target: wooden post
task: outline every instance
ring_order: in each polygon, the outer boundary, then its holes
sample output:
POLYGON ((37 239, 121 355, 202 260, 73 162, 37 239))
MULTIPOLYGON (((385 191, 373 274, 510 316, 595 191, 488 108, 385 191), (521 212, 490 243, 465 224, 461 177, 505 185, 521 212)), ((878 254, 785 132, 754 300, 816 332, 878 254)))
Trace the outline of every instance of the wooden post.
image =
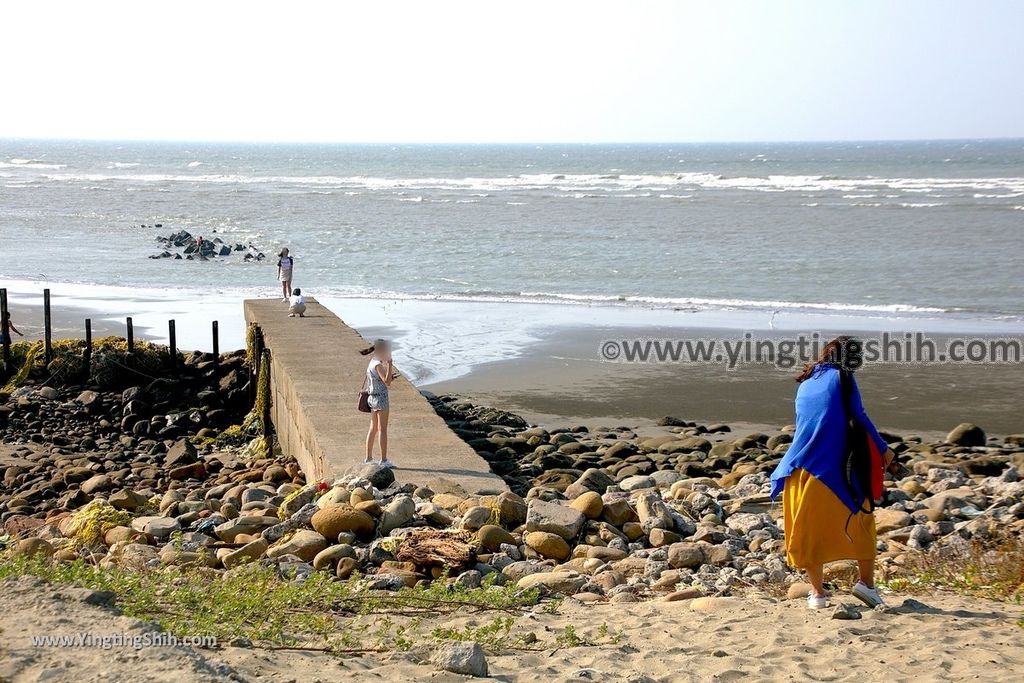
POLYGON ((8 316, 9 318, 7 292, 7 288, 0 288, 0 337, 2 337, 2 370, 3 374, 0 377, 6 378, 12 369, 10 355, 10 333, 8 325, 8 316))
POLYGON ((134 351, 134 338, 133 321, 131 317, 127 317, 126 322, 126 330, 127 350, 130 356, 134 351))
POLYGON ((83 362, 84 368, 84 375, 87 381, 91 374, 92 339, 92 334, 91 319, 87 318, 85 320, 85 345, 83 362))
POLYGON ((44 291, 44 345, 45 361, 48 365, 52 358, 52 331, 51 316, 50 289, 46 288, 44 291))
POLYGON ((169 342, 168 349, 172 368, 177 368, 177 358, 176 335, 175 322, 173 319, 168 321, 169 342))
POLYGON ((213 361, 215 370, 219 369, 219 326, 218 321, 212 321, 212 343, 213 361))

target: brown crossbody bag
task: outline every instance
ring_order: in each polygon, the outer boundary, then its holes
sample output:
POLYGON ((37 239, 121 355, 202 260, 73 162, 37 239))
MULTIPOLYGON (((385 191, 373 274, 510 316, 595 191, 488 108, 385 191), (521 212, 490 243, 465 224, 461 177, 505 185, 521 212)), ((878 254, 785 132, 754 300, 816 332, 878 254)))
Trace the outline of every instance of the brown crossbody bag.
POLYGON ((358 411, 366 413, 372 412, 371 411, 368 400, 369 394, 367 390, 367 382, 368 382, 366 374, 364 373, 363 383, 357 399, 357 407, 358 411))

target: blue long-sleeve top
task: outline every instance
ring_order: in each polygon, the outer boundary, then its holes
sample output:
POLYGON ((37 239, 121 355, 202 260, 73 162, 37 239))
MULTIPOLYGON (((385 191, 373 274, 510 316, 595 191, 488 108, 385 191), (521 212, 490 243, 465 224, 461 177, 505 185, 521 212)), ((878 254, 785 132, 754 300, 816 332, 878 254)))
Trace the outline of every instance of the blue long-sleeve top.
MULTIPOLYGON (((792 443, 771 477, 771 497, 775 499, 782 490, 785 480, 796 468, 804 469, 831 489, 853 513, 861 509, 860 502, 864 498, 855 480, 853 485, 859 500, 854 500, 846 485, 845 462, 847 431, 847 414, 844 406, 839 369, 821 364, 813 374, 799 385, 796 396, 796 428, 792 443)), ((852 389, 849 402, 852 415, 864 429, 879 453, 885 453, 888 447, 866 414, 856 382, 850 375, 852 389)))

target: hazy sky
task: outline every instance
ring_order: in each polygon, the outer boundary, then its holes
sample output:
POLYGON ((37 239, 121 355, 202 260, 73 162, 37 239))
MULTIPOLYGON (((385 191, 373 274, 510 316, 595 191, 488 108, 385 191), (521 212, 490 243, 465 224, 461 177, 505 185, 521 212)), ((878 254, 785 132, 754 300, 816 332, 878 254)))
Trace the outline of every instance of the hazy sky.
POLYGON ((342 2, 187 0, 110 2, 4 2, 1 11, 0 137, 381 142, 732 141, 1024 136, 1023 47, 1024 3, 1019 0, 774 0, 761 2, 697 1, 487 1, 342 2))

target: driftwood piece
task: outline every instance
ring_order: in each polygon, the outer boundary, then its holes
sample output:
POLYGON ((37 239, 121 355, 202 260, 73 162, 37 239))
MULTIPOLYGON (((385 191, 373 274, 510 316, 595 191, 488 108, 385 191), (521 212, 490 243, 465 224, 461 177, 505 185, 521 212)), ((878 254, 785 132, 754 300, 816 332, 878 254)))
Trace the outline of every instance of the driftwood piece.
POLYGON ((468 542, 470 536, 464 531, 447 531, 432 529, 420 529, 412 532, 401 541, 396 557, 399 562, 410 562, 421 567, 440 566, 457 568, 466 566, 475 561, 475 547, 468 542))

